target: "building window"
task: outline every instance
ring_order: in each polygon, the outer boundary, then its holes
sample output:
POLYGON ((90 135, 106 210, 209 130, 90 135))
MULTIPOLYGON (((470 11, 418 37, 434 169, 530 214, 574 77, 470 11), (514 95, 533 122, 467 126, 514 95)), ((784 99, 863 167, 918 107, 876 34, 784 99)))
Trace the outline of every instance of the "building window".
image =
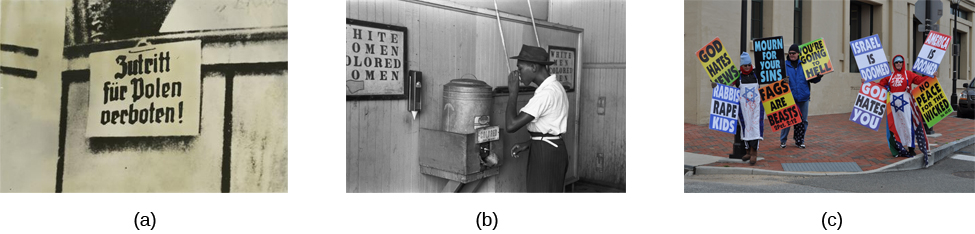
POLYGON ((969 16, 970 14, 970 12, 964 10, 956 11, 953 7, 951 10, 952 14, 958 15, 956 16, 959 18, 961 18, 966 20, 970 20, 969 16))
POLYGON ((801 9, 802 1, 800 0, 795 0, 794 11, 794 44, 803 44, 802 37, 802 7, 801 9))
MULTIPOLYGON (((857 1, 852 1, 850 9, 850 41, 873 35, 874 15, 874 10, 872 5, 865 4, 857 1)), ((850 69, 849 72, 854 73, 859 73, 859 68, 852 53, 850 53, 849 64, 850 69)))
POLYGON ((752 32, 752 39, 763 38, 763 32, 762 27, 763 23, 762 19, 763 19, 763 0, 752 0, 752 15, 751 19, 752 25, 751 24, 752 32))

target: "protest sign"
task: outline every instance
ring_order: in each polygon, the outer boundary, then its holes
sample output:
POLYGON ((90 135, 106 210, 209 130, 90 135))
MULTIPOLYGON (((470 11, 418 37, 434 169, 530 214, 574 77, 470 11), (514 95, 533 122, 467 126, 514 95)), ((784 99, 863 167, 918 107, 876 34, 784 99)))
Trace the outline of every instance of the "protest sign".
POLYGON ((806 79, 812 79, 820 74, 824 74, 832 72, 833 68, 823 39, 822 38, 803 44, 799 46, 800 54, 799 59, 806 79))
POLYGON ((738 71, 719 38, 716 38, 710 42, 705 46, 696 52, 696 56, 699 60, 706 71, 707 71, 711 81, 720 84, 729 85, 733 82, 738 79, 740 75, 738 71))
POLYGON ((783 42, 782 36, 778 36, 776 37, 772 37, 757 39, 753 39, 756 61, 755 68, 756 76, 759 80, 759 84, 769 84, 780 80, 785 77, 785 66, 783 42))
POLYGON ((878 35, 874 33, 874 35, 849 42, 860 72, 862 82, 864 83, 876 80, 891 75, 891 69, 883 49, 878 35))
POLYGON ((763 103, 763 106, 766 111, 766 117, 773 131, 778 131, 784 128, 797 124, 801 122, 801 114, 800 110, 796 104, 788 84, 781 80, 771 84, 760 88, 759 92, 763 103))
POLYGON ((88 114, 86 137, 152 136, 190 136, 199 134, 201 83, 201 40, 152 45, 94 53, 90 54, 90 80, 88 114))
POLYGON ((924 120, 928 127, 933 127, 934 125, 954 111, 945 95, 945 94, 937 79, 933 78, 928 78, 916 88, 912 90, 912 97, 915 101, 921 112, 924 120))
POLYGON ((718 84, 713 90, 710 113, 709 129, 735 134, 739 112, 739 89, 729 86, 718 84))
POLYGON ((880 124, 881 120, 886 112, 886 106, 887 90, 883 87, 873 82, 868 82, 863 84, 862 84, 858 95, 854 104, 854 108, 850 116, 850 120, 876 131, 880 124))
POLYGON ((933 74, 939 67, 948 45, 950 44, 951 36, 950 36, 933 31, 931 31, 928 37, 925 41, 912 67, 912 70, 920 74, 927 76, 934 76, 933 74))

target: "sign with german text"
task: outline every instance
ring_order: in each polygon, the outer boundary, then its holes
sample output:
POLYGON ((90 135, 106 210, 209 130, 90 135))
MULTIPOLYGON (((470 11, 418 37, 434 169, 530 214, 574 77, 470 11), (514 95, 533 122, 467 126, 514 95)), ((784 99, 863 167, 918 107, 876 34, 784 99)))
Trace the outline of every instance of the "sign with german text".
POLYGON ((718 84, 713 90, 710 113, 709 129, 716 130, 728 133, 735 134, 737 129, 739 109, 739 98, 740 96, 739 89, 729 86, 718 84))
POLYGON ((719 38, 715 37, 712 41, 696 52, 696 56, 699 60, 706 71, 707 71, 711 81, 719 84, 730 85, 739 78, 739 72, 738 71, 719 38))
POLYGON ((812 79, 821 74, 829 73, 834 71, 830 59, 824 40, 822 38, 803 44, 799 46, 800 54, 799 58, 804 75, 807 80, 812 79))
POLYGON ((886 107, 887 89, 873 82, 862 83, 858 96, 855 101, 853 110, 850 117, 851 121, 858 123, 873 130, 877 131, 883 117, 886 112, 886 107))
POLYGON ((912 90, 912 96, 919 108, 924 120, 928 127, 933 127, 934 125, 954 111, 937 79, 933 78, 928 78, 916 88, 912 90))
POLYGON ((928 38, 925 41, 911 69, 917 73, 932 77, 939 67, 947 48, 950 44, 951 36, 934 31, 930 31, 928 38))
POLYGON ((576 75, 576 49, 567 47, 549 46, 550 60, 556 63, 548 66, 551 74, 556 75, 557 80, 564 86, 565 86, 567 91, 573 89, 576 75))
POLYGON ((192 136, 199 135, 200 124, 201 70, 201 40, 151 45, 94 53, 90 54, 90 80, 88 114, 86 136, 91 137, 167 136, 192 136))
POLYGON ((347 99, 401 99, 406 97, 407 73, 407 32, 405 27, 395 26, 357 20, 347 19, 346 30, 346 93, 347 99))
POLYGON ((864 83, 877 80, 878 79, 892 75, 890 67, 879 38, 878 34, 874 34, 874 35, 856 40, 850 42, 851 50, 858 66, 861 77, 861 82, 864 83))
POLYGON ((800 110, 796 104, 788 84, 781 80, 760 88, 759 93, 762 99, 763 108, 767 111, 766 117, 773 131, 778 131, 782 129, 802 122, 800 110))
POLYGON ((755 55, 755 71, 760 84, 767 84, 782 80, 785 76, 785 66, 783 42, 782 36, 775 36, 777 37, 772 37, 757 39, 753 39, 755 55))

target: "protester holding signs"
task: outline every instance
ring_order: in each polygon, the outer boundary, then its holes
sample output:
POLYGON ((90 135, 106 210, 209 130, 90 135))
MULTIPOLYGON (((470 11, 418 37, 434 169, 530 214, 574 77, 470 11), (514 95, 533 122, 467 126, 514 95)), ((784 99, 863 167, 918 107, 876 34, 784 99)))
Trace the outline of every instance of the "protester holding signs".
POLYGON ((763 120, 764 112, 760 96, 758 92, 759 86, 759 81, 755 75, 751 64, 751 60, 747 52, 743 52, 741 56, 741 61, 740 90, 740 105, 739 121, 741 129, 740 135, 746 149, 746 155, 742 157, 742 161, 749 161, 750 165, 755 165, 758 159, 759 140, 763 140, 763 133, 764 127, 763 120))
POLYGON ((928 156, 926 136, 922 124, 921 115, 917 106, 912 100, 910 92, 912 83, 919 85, 929 77, 918 75, 911 71, 905 69, 904 58, 902 55, 897 55, 892 59, 894 70, 893 75, 880 79, 877 84, 888 89, 890 94, 887 106, 888 140, 894 142, 890 146, 895 157, 899 156, 912 157, 913 153, 908 153, 914 151, 914 147, 919 147, 926 158, 928 156))
MULTIPOLYGON (((821 73, 807 81, 805 74, 799 62, 799 46, 796 44, 792 44, 789 49, 785 69, 788 83, 796 104, 800 108, 802 122, 793 126, 794 130, 794 136, 795 145, 800 148, 805 148, 804 139, 806 130, 808 126, 807 118, 808 114, 808 103, 810 100, 810 83, 818 83, 824 75, 821 73)), ((785 148, 787 139, 790 129, 785 127, 781 132, 780 137, 780 147, 785 148)))

